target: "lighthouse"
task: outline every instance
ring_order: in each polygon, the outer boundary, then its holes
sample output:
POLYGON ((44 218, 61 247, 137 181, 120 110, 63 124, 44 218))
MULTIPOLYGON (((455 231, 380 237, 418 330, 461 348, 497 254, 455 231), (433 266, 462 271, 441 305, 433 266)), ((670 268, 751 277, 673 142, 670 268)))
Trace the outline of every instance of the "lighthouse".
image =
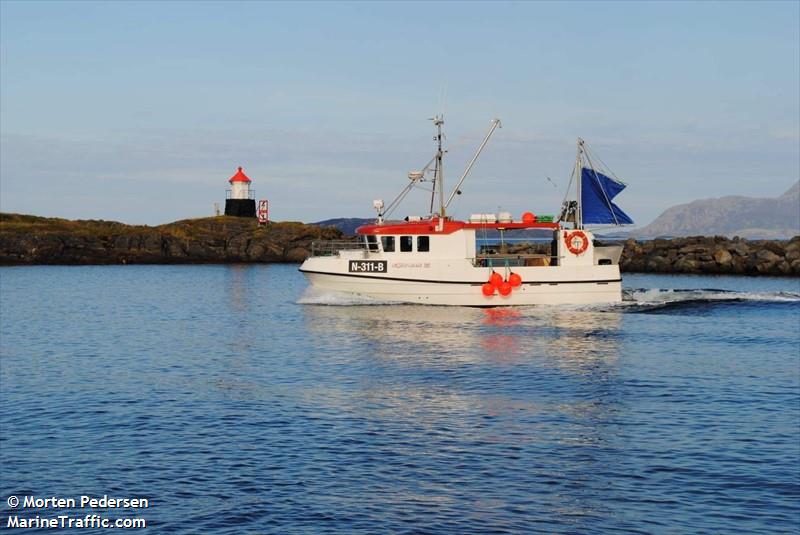
POLYGON ((225 215, 241 217, 255 217, 256 213, 254 196, 255 192, 250 189, 251 179, 243 172, 243 168, 240 166, 237 171, 228 181, 231 187, 227 192, 227 196, 225 206, 225 215))

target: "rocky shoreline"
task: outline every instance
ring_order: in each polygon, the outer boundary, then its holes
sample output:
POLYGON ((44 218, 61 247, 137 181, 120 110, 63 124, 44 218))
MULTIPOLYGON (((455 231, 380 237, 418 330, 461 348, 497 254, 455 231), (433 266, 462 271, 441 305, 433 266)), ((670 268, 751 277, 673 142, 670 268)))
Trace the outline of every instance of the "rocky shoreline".
POLYGON ((155 227, 130 225, 105 221, 73 221, 14 214, 0 214, 0 265, 55 265, 154 264, 248 263, 301 263, 309 254, 312 241, 341 238, 341 232, 336 229, 293 222, 281 222, 259 227, 255 219, 222 216, 180 221, 155 227))
MULTIPOLYGON (((105 221, 74 221, 15 214, 0 214, 0 265, 56 265, 254 263, 300 263, 309 255, 312 241, 340 239, 344 236, 338 229, 294 222, 281 222, 259 227, 254 219, 221 216, 180 221, 155 227, 130 225, 105 221)), ((637 241, 632 239, 625 241, 620 265, 622 272, 800 276, 800 235, 786 241, 697 236, 697 237, 637 241)), ((518 244, 514 248, 525 248, 525 244, 518 244)))
POLYGON ((694 237, 638 241, 631 239, 625 241, 620 266, 623 272, 713 274, 791 276, 800 276, 800 235, 787 241, 771 240, 747 240, 736 237, 731 239, 720 236, 710 237, 696 236, 694 237))

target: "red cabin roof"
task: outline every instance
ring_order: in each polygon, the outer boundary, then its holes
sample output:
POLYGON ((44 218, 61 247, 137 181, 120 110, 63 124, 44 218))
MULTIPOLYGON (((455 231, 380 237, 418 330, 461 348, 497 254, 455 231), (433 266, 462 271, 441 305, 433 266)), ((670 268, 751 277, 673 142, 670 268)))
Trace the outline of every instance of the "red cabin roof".
POLYGON ((235 182, 241 182, 250 183, 251 179, 244 174, 241 166, 240 165, 236 174, 229 179, 229 183, 233 184, 235 182))
POLYGON ((408 222, 402 221, 387 222, 380 225, 376 224, 360 226, 356 230, 357 234, 364 235, 393 235, 404 234, 408 235, 429 234, 450 234, 463 229, 485 229, 506 230, 539 228, 540 229, 559 229, 559 223, 516 222, 504 223, 469 223, 460 221, 446 220, 442 231, 437 231, 438 217, 428 220, 408 222))

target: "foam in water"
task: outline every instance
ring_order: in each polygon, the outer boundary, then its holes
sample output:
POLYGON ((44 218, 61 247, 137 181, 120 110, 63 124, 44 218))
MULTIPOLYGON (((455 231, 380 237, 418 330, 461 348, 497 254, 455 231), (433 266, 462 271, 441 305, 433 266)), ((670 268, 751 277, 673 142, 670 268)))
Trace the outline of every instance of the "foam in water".
POLYGON ((714 289, 654 289, 629 289, 624 291, 623 302, 630 302, 638 304, 655 304, 688 301, 735 301, 790 302, 800 301, 800 293, 790 292, 740 292, 728 290, 714 289))
MULTIPOLYGON (((800 293, 794 292, 741 292, 718 289, 685 289, 640 288, 623 290, 623 301, 619 303, 591 305, 552 305, 560 308, 598 310, 622 310, 627 309, 644 310, 661 307, 667 305, 683 304, 745 301, 750 302, 800 302, 800 293)), ((321 290, 310 285, 296 303, 301 304, 339 306, 355 306, 403 304, 395 301, 372 298, 368 296, 321 290)))
POLYGON ((353 306, 376 305, 399 304, 397 301, 381 300, 362 295, 341 292, 325 291, 309 285, 298 300, 297 304, 312 305, 345 306, 353 306))
POLYGON ((666 289, 628 289, 623 291, 623 302, 613 305, 618 309, 631 312, 641 312, 656 311, 668 309, 685 309, 723 303, 730 304, 748 302, 785 303, 800 302, 800 293, 792 292, 745 292, 717 289, 666 289))

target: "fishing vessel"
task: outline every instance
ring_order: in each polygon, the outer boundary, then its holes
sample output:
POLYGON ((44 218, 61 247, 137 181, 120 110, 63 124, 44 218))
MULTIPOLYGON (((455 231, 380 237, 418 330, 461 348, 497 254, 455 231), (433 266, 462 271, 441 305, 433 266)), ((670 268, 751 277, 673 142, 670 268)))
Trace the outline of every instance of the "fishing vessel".
POLYGON ((372 202, 377 214, 375 222, 358 228, 356 240, 313 242, 310 256, 299 268, 315 288, 394 302, 484 307, 550 304, 585 304, 619 302, 622 297, 619 264, 623 246, 616 244, 600 245, 586 225, 622 225, 634 223, 612 200, 626 185, 600 165, 583 140, 578 140, 576 161, 559 216, 538 216, 528 211, 515 220, 508 212, 472 214, 465 222, 451 218, 448 209, 492 135, 502 123, 494 118, 486 135, 449 196, 445 194, 443 166, 443 116, 432 118, 437 130, 437 149, 432 159, 421 170, 408 173, 409 182, 396 198, 387 205, 379 199, 372 202), (390 220, 390 216, 412 190, 421 186, 431 193, 431 213, 426 216, 409 216, 402 220, 390 220), (519 252, 509 245, 509 235, 521 230, 536 231, 545 238, 534 247, 519 252))

